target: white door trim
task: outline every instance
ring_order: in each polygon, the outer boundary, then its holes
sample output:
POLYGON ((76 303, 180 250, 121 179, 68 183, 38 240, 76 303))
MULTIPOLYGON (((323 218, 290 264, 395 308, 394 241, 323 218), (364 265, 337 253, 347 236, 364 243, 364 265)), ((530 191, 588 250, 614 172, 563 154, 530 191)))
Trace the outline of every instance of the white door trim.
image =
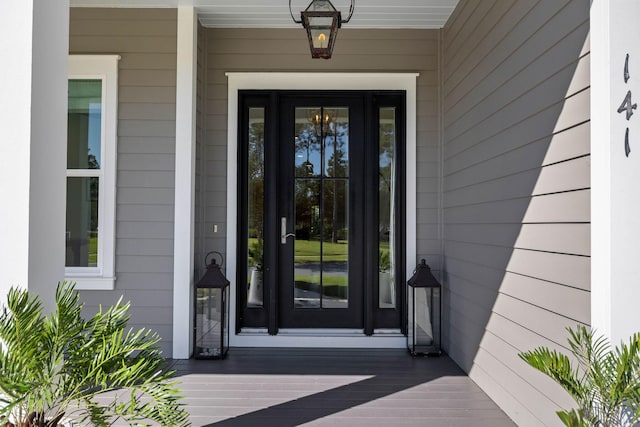
POLYGON ((332 73, 228 72, 228 76, 227 207, 226 276, 231 282, 230 345, 238 347, 253 346, 290 346, 313 347, 323 346, 342 347, 400 347, 406 344, 405 339, 397 336, 353 336, 345 337, 335 336, 322 339, 316 336, 274 336, 250 334, 235 334, 236 300, 237 227, 238 147, 238 90, 402 90, 406 92, 406 196, 406 261, 405 270, 408 278, 412 275, 416 250, 416 96, 416 85, 417 73, 332 73))

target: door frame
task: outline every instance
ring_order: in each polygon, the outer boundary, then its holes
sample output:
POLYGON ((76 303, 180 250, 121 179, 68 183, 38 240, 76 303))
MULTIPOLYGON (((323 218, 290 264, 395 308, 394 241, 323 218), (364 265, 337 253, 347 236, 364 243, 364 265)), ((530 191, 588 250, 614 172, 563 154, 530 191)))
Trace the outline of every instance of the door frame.
POLYGON ((238 347, 302 347, 401 348, 406 346, 406 339, 402 334, 377 329, 372 336, 359 335, 356 331, 337 333, 324 330, 312 330, 303 332, 281 333, 272 337, 264 330, 236 334, 236 295, 237 231, 238 198, 238 103, 240 90, 400 90, 406 92, 405 167, 405 194, 414 196, 405 198, 405 222, 406 226, 405 247, 405 275, 410 278, 415 264, 416 241, 416 87, 417 73, 302 73, 230 72, 226 74, 228 81, 227 166, 227 206, 225 275, 231 282, 230 345, 238 347))

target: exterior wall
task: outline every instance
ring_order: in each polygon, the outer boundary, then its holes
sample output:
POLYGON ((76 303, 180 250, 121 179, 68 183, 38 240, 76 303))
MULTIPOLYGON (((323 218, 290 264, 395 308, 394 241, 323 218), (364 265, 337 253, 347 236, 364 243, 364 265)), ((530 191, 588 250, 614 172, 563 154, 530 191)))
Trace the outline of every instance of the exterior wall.
POLYGON ((571 400, 557 385, 519 360, 517 353, 542 345, 560 349, 567 344, 565 327, 590 323, 590 220, 589 1, 482 1, 462 0, 443 30, 443 195, 446 334, 447 352, 518 425, 560 425, 554 411, 571 406, 571 400))
POLYGON ((177 17, 175 9, 102 9, 72 8, 70 18, 70 36, 69 49, 72 54, 89 53, 93 54, 114 53, 122 56, 119 66, 118 168, 117 176, 116 247, 116 282, 114 291, 81 291, 87 315, 95 312, 100 304, 106 305, 114 302, 123 294, 123 299, 131 301, 131 327, 150 327, 163 337, 162 346, 165 355, 172 356, 173 246, 175 135, 176 61, 176 39, 177 17))
MULTIPOLYGON (((227 233, 235 234, 235 230, 225 230, 226 219, 227 93, 227 79, 224 72, 260 71, 314 72, 418 72, 417 87, 417 108, 418 192, 417 196, 418 216, 418 258, 425 258, 437 271, 440 267, 440 242, 438 220, 439 157, 438 106, 438 62, 439 30, 352 30, 340 29, 332 60, 327 61, 311 59, 305 32, 301 29, 207 29, 207 91, 206 200, 207 204, 205 234, 206 238, 206 249, 224 252, 227 233), (219 233, 212 233, 214 223, 218 225, 219 233)), ((409 258, 409 264, 416 262, 409 258)))

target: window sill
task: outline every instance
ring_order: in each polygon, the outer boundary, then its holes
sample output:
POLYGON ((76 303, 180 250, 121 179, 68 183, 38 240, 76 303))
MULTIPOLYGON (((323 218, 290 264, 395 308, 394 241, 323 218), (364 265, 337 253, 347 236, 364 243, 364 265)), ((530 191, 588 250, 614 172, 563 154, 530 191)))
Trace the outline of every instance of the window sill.
POLYGON ((116 277, 109 277, 105 278, 101 277, 76 277, 73 276, 64 278, 68 282, 75 282, 75 290, 114 290, 116 277))

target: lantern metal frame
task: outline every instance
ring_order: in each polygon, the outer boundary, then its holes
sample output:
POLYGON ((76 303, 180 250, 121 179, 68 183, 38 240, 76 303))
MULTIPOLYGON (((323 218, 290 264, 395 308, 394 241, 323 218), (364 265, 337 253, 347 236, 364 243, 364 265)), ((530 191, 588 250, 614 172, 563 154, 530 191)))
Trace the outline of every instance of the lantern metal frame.
POLYGON ((442 340, 442 286, 433 275, 430 268, 423 258, 420 263, 416 268, 413 275, 406 283, 410 289, 408 293, 408 316, 407 347, 410 353, 414 356, 440 356, 442 352, 441 348, 442 340), (417 316, 416 289, 429 289, 430 291, 427 296, 429 300, 425 302, 429 311, 428 315, 431 329, 431 334, 432 344, 417 343, 417 334, 418 325, 417 316), (434 301, 436 292, 438 292, 437 297, 437 301, 434 301), (437 309, 437 313, 433 312, 437 309))
POLYGON ((298 24, 302 24, 306 30, 312 58, 318 58, 329 59, 331 58, 337 35, 338 30, 344 23, 348 23, 353 15, 355 0, 351 0, 348 18, 343 20, 341 12, 337 10, 330 0, 312 0, 305 10, 301 12, 301 19, 297 20, 294 16, 291 7, 291 0, 289 0, 289 8, 291 16, 294 22, 298 24), (316 47, 314 44, 314 38, 313 31, 326 30, 329 34, 321 33, 320 35, 328 38, 326 47, 316 47), (331 24, 316 25, 312 22, 315 18, 324 19, 331 18, 331 24), (331 10, 315 10, 313 6, 320 3, 326 5, 331 10))
MULTIPOLYGON (((229 325, 230 303, 229 293, 230 285, 230 281, 222 274, 221 270, 224 260, 223 256, 220 252, 212 251, 205 255, 205 267, 207 264, 207 258, 214 253, 220 257, 220 264, 217 264, 215 257, 212 257, 211 264, 209 264, 205 273, 199 281, 195 284, 194 288, 193 341, 193 357, 196 359, 223 359, 227 356, 230 331, 229 325), (220 308, 219 334, 220 338, 219 347, 211 347, 215 350, 219 348, 219 352, 204 352, 198 344, 198 324, 197 320, 198 312, 198 291, 204 289, 210 290, 215 289, 220 289, 220 299, 219 310, 220 308)), ((211 311, 211 302, 208 298, 209 312, 211 311)))

